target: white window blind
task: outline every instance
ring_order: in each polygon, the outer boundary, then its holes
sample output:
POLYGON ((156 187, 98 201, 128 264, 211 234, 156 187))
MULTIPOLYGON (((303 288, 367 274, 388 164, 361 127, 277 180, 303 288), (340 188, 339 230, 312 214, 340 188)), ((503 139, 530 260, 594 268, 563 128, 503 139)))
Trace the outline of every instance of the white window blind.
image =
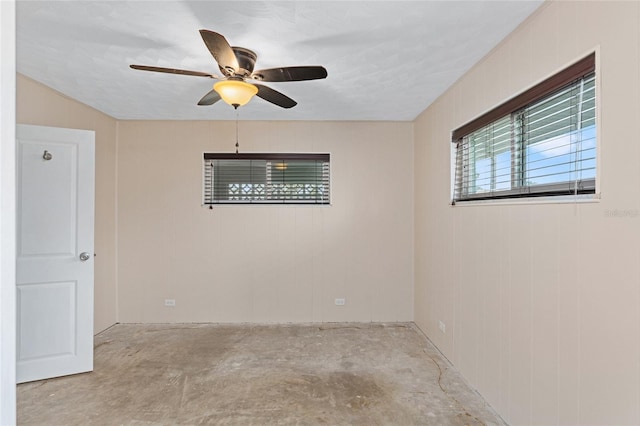
POLYGON ((514 110, 460 137, 456 142, 456 160, 454 201, 481 199, 561 195, 595 193, 596 163, 596 107, 595 74, 590 72, 565 85, 541 96, 514 110))
POLYGON ((203 157, 204 177, 204 205, 226 204, 330 204, 330 154, 265 154, 251 153, 245 154, 205 153, 203 157))

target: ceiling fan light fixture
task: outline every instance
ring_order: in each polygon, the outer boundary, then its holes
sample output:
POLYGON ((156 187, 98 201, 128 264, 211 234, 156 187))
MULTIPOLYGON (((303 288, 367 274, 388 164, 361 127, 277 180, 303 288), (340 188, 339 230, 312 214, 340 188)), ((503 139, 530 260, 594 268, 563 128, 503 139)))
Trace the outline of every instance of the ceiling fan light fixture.
POLYGON ((258 89, 255 85, 239 80, 223 80, 214 84, 213 89, 219 94, 223 101, 235 108, 237 108, 246 104, 258 93, 258 89))

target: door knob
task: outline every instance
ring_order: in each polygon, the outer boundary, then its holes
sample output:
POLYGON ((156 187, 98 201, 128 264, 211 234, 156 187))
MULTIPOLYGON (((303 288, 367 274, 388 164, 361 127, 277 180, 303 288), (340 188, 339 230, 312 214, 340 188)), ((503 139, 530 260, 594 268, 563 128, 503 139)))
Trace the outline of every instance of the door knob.
POLYGON ((89 260, 91 256, 88 252, 83 252, 79 255, 79 259, 84 262, 85 261, 89 260))

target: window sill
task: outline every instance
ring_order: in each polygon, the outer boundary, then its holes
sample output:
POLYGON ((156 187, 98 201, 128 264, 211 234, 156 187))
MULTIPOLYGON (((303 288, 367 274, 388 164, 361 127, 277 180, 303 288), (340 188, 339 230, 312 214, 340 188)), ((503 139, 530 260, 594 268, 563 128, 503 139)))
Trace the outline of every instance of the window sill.
POLYGON ((581 194, 577 195, 568 195, 541 197, 517 198, 490 199, 484 200, 478 200, 458 201, 450 207, 464 207, 484 205, 490 205, 494 206, 499 205, 519 205, 542 204, 565 204, 588 203, 600 203, 600 194, 581 194))
POLYGON ((265 207, 311 207, 315 208, 330 207, 333 205, 331 203, 327 204, 313 203, 267 203, 268 202, 262 203, 255 202, 253 203, 245 203, 240 202, 236 203, 223 203, 205 204, 201 204, 201 207, 208 209, 213 208, 241 207, 245 207, 249 206, 254 207, 260 206, 265 207))

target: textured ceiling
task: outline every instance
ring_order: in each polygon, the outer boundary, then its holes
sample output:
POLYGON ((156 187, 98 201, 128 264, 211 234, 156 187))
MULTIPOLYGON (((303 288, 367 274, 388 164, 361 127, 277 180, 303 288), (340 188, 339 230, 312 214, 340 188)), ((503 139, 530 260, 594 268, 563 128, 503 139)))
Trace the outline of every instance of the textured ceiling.
POLYGON ((540 5, 542 1, 173 1, 22 1, 17 2, 17 67, 19 72, 118 119, 236 119, 233 108, 222 102, 209 106, 196 106, 198 100, 210 90, 215 79, 138 71, 128 68, 129 63, 196 70, 220 74, 216 64, 202 41, 198 29, 208 29, 223 34, 231 45, 249 48, 258 54, 256 69, 298 65, 324 65, 328 71, 328 79, 302 82, 267 83, 299 102, 296 107, 286 110, 256 98, 240 109, 240 119, 259 120, 378 120, 411 121, 540 5))

